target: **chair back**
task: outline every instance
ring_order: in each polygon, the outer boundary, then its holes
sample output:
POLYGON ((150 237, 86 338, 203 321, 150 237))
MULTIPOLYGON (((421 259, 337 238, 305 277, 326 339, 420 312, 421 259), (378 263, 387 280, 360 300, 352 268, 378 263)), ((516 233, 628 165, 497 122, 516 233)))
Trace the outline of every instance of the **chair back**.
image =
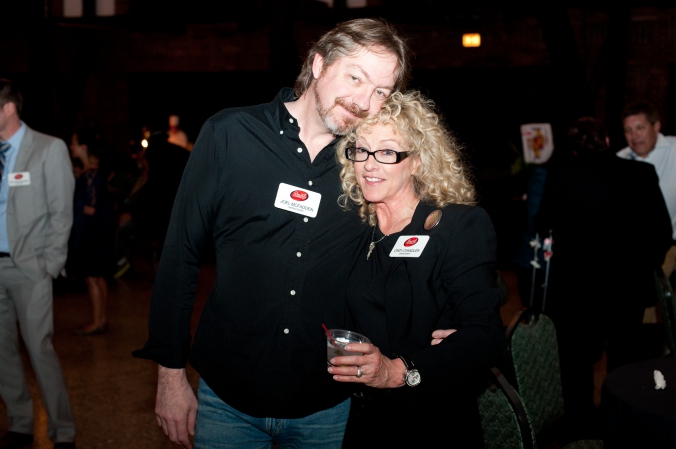
POLYGON ((673 289, 668 278, 664 274, 660 268, 655 272, 655 283, 660 310, 662 317, 666 343, 672 355, 676 356, 676 299, 674 295, 673 289))
POLYGON ((536 314, 529 310, 520 311, 507 329, 508 354, 513 370, 514 384, 528 412, 532 429, 536 436, 563 417, 564 410, 556 330, 553 323, 549 317, 542 313, 536 314))
POLYGON ((488 371, 488 388, 478 397, 478 404, 481 420, 485 449, 535 449, 535 438, 530 426, 524 406, 518 394, 496 367, 488 371))

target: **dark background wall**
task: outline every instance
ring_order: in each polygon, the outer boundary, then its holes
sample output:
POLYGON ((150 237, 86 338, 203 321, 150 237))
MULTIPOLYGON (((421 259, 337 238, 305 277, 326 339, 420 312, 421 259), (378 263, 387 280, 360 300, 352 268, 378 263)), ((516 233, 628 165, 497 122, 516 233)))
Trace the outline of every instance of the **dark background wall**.
POLYGON ((333 9, 318 1, 286 0, 254 0, 243 2, 116 0, 117 17, 94 17, 93 0, 85 0, 85 18, 64 19, 62 0, 8 2, 5 31, 0 38, 0 76, 14 79, 25 94, 24 120, 36 129, 67 138, 77 124, 94 119, 119 152, 128 149, 130 141, 139 139, 142 126, 165 129, 168 114, 179 114, 190 139, 194 141, 204 120, 222 108, 269 101, 280 87, 292 85, 310 42, 342 20, 364 16, 388 18, 406 36, 415 55, 412 87, 420 89, 436 101, 448 123, 464 145, 474 167, 484 205, 493 217, 501 237, 501 260, 509 261, 521 222, 517 220, 524 177, 519 126, 531 122, 551 122, 555 138, 558 143, 572 121, 583 115, 595 115, 607 123, 611 136, 611 146, 617 150, 625 145, 618 116, 626 102, 641 99, 652 101, 662 113, 663 131, 676 133, 676 55, 676 6, 654 1, 650 6, 611 1, 557 3, 544 1, 493 6, 474 1, 473 6, 442 0, 369 0, 367 8, 347 9, 344 1, 335 0, 333 9), (482 44, 480 48, 462 48, 461 37, 464 32, 481 32, 482 44))

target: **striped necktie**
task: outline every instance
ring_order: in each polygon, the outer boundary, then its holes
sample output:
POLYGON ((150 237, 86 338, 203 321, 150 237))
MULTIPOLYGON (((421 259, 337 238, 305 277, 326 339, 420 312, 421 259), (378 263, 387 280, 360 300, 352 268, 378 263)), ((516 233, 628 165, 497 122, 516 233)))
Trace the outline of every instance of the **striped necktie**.
POLYGON ((7 142, 4 142, 0 141, 0 182, 2 181, 4 173, 6 159, 5 159, 7 151, 9 150, 11 145, 7 142))

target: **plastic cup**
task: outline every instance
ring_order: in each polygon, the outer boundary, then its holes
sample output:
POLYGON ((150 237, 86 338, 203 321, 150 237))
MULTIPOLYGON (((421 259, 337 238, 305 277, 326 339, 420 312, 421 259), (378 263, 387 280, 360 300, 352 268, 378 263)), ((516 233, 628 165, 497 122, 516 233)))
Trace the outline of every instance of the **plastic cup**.
POLYGON ((359 356, 363 355, 363 353, 346 351, 345 346, 351 343, 370 343, 370 340, 366 337, 358 333, 346 330, 330 329, 329 332, 333 338, 333 341, 327 334, 326 338, 327 342, 327 362, 331 365, 330 360, 335 357, 340 356, 358 355, 359 356))

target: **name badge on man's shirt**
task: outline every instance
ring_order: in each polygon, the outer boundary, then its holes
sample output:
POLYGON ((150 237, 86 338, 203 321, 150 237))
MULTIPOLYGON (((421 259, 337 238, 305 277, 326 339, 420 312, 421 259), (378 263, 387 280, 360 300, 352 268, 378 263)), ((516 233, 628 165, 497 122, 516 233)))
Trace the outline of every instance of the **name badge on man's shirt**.
POLYGON ((420 257, 429 240, 430 236, 428 235, 422 235, 414 236, 408 235, 410 236, 400 236, 389 255, 391 257, 411 257, 415 258, 420 257))
POLYGON ((321 194, 307 189, 297 187, 284 183, 280 183, 275 201, 274 206, 281 209, 296 213, 314 218, 317 214, 321 199, 321 194))
POLYGON ((30 172, 15 172, 9 174, 8 179, 8 183, 10 187, 30 185, 30 172))

